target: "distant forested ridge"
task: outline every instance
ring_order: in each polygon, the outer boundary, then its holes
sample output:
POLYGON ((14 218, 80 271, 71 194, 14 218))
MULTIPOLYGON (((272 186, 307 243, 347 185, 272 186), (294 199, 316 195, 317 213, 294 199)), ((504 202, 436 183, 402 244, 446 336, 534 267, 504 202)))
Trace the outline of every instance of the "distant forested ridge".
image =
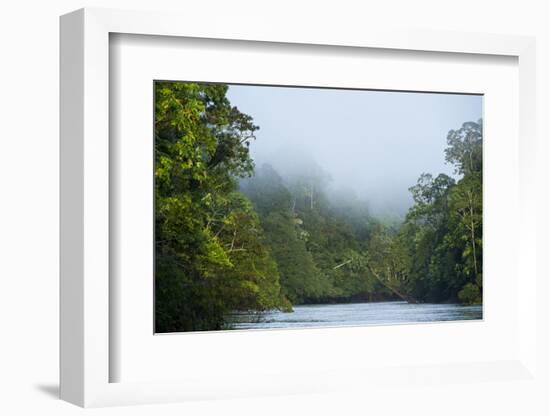
POLYGON ((467 122, 447 135, 446 161, 455 167, 457 179, 444 175, 422 174, 416 184, 410 188, 414 203, 401 223, 388 222, 371 215, 366 202, 350 194, 327 192, 328 175, 312 161, 305 159, 290 177, 267 163, 256 167, 249 152, 259 128, 249 115, 242 113, 227 100, 227 85, 174 82, 156 82, 155 87, 155 228, 156 259, 155 282, 155 323, 157 332, 208 330, 229 328, 225 317, 233 311, 292 310, 292 305, 307 303, 329 303, 401 299, 411 302, 443 302, 482 303, 482 122, 467 122))

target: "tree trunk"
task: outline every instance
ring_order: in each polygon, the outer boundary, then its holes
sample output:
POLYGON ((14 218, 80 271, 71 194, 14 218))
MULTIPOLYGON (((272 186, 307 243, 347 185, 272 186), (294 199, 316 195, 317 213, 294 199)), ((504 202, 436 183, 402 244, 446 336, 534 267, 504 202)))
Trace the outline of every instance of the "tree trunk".
POLYGON ((333 266, 333 270, 335 270, 339 268, 344 266, 344 265, 348 264, 353 261, 352 260, 348 260, 344 262, 334 267, 333 266))
POLYGON ((473 257, 474 269, 475 276, 477 279, 478 274, 477 265, 476 246, 475 241, 475 229, 473 211, 473 202, 471 194, 469 194, 470 210, 470 218, 471 240, 473 253, 473 257))
POLYGON ((397 290, 385 282, 383 278, 382 278, 372 269, 368 263, 367 262, 367 267, 368 269, 374 276, 379 282, 403 300, 409 303, 414 303, 412 304, 420 303, 415 299, 407 295, 401 293, 397 290))

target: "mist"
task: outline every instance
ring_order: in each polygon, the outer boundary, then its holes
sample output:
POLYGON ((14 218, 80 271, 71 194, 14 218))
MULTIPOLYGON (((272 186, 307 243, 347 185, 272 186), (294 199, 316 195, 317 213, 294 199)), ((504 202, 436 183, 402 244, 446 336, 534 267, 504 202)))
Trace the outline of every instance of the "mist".
POLYGON ((421 173, 446 174, 456 177, 452 166, 445 162, 446 137, 449 130, 460 128, 464 122, 479 120, 482 116, 482 96, 470 95, 397 92, 231 85, 227 94, 232 104, 251 116, 260 128, 256 133, 256 140, 250 143, 250 151, 257 167, 267 164, 272 165, 283 178, 289 178, 313 167, 322 171, 325 191, 333 199, 350 198, 365 201, 372 213, 379 216, 403 216, 412 204, 409 188, 414 185, 421 173))

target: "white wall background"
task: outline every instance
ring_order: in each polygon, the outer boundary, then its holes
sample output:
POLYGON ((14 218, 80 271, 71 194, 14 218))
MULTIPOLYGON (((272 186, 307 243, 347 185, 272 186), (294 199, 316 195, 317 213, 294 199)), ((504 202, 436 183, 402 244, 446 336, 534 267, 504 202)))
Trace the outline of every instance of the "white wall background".
MULTIPOLYGON (((281 31, 286 25, 317 26, 336 32, 339 27, 355 27, 358 31, 367 25, 428 28, 448 30, 536 35, 538 43, 538 101, 540 217, 539 226, 539 275, 550 277, 549 268, 544 260, 550 248, 546 236, 550 234, 549 220, 542 215, 550 213, 549 183, 550 131, 546 121, 550 114, 550 16, 544 0, 479 0, 443 1, 439 0, 331 1, 247 1, 91 0, 85 1, 53 0, 12 0, 3 2, 0 12, 0 187, 2 198, 0 202, 0 413, 7 415, 30 414, 76 414, 83 410, 56 399, 58 378, 58 63, 58 16, 81 7, 104 7, 175 10, 187 12, 190 19, 204 19, 208 25, 208 13, 220 13, 231 19, 231 15, 267 16, 281 23, 281 31)), ((447 415, 508 414, 550 414, 550 405, 545 399, 550 389, 550 384, 534 387, 530 383, 520 386, 502 382, 473 386, 458 383, 454 386, 434 386, 429 392, 418 387, 397 398, 388 387, 386 394, 371 397, 367 390, 361 396, 341 392, 327 395, 260 398, 252 400, 236 400, 93 410, 98 415, 144 414, 240 415, 343 414, 443 414, 447 415)), ((541 368, 547 381, 550 345, 550 308, 540 301, 539 331, 541 368)), ((542 280, 538 288, 539 294, 549 293, 549 281, 542 280)))

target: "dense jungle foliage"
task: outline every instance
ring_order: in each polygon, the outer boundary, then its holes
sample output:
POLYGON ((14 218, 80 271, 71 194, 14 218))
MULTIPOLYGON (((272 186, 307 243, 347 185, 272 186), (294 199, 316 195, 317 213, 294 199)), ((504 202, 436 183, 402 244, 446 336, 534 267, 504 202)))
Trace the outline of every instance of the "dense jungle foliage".
POLYGON ((410 188, 414 203, 401 223, 388 223, 371 215, 365 202, 344 193, 327 194, 327 174, 313 162, 304 160, 298 172, 290 177, 268 165, 255 166, 249 151, 258 128, 250 116, 241 112, 228 101, 226 85, 158 81, 155 85, 155 237, 156 251, 155 290, 155 332, 195 331, 229 328, 225 317, 232 311, 292 310, 292 305, 307 303, 329 303, 401 299, 410 302, 441 302, 482 303, 482 122, 468 122, 448 134, 445 158, 456 170, 456 179, 446 175, 422 174, 415 185, 410 188))

